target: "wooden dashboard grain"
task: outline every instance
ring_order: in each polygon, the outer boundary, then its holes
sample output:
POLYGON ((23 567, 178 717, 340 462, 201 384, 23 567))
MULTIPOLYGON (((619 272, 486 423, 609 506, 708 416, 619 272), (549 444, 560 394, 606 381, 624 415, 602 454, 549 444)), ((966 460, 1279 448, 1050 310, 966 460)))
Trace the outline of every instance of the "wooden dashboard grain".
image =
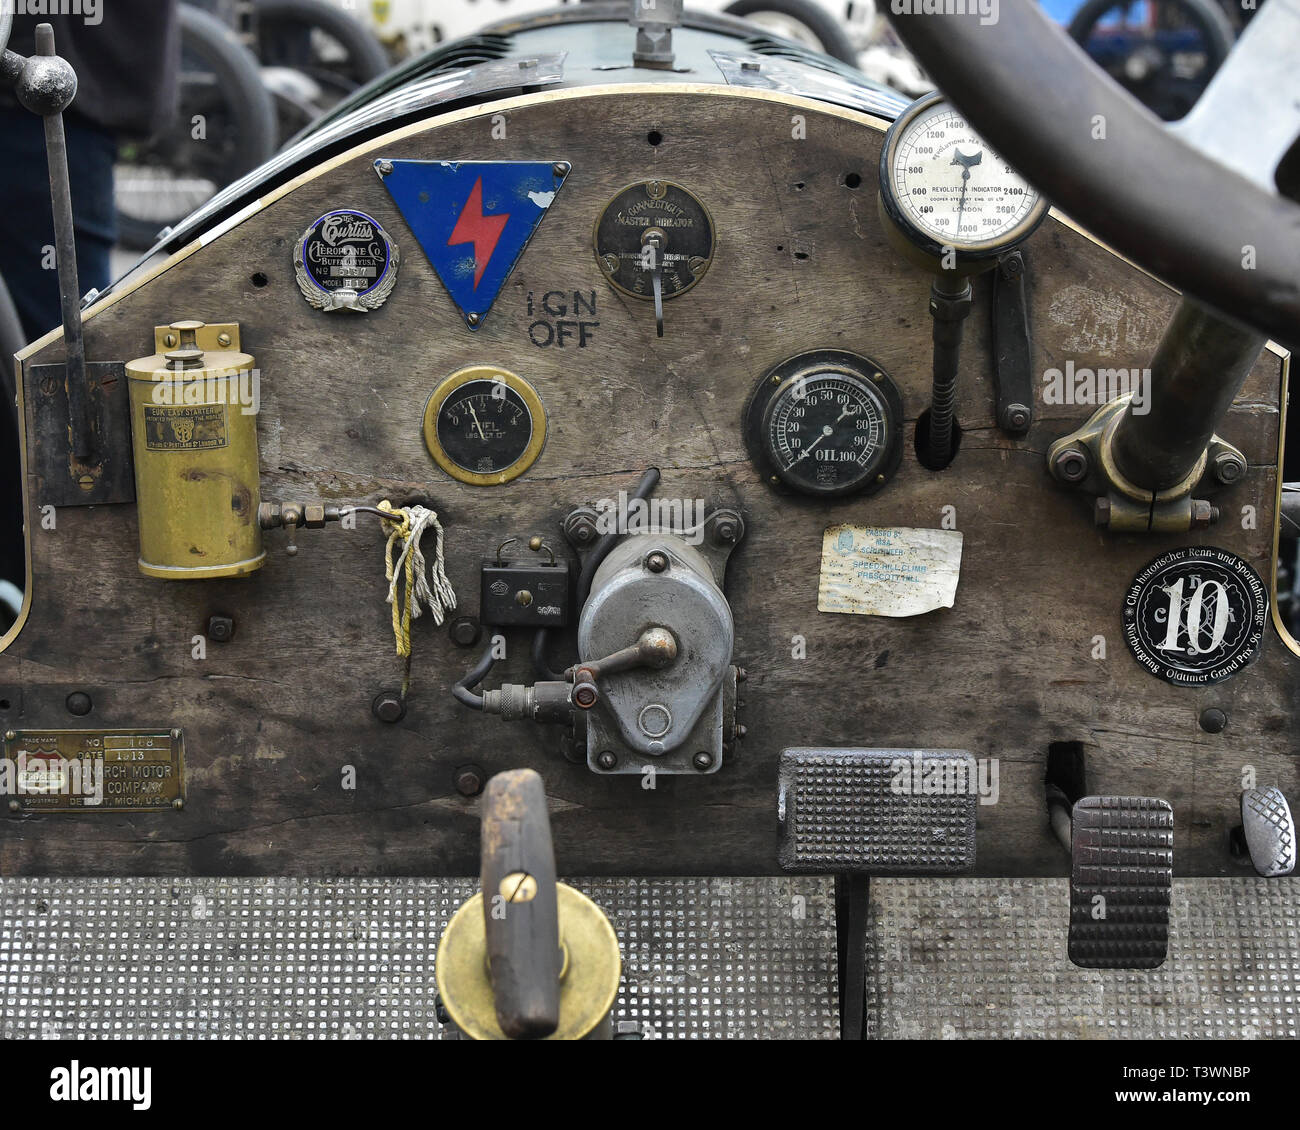
MULTIPOLYGON (((979 809, 978 874, 1065 875, 1069 860, 1048 831, 1041 779, 1050 742, 1083 742, 1092 791, 1165 797, 1175 807, 1176 869, 1182 874, 1232 874, 1242 868, 1227 852, 1244 767, 1294 793, 1297 659, 1273 630, 1258 663, 1226 684, 1196 690, 1171 687, 1140 670, 1121 639, 1121 597, 1134 575, 1163 548, 1200 542, 1228 547, 1270 577, 1284 359, 1266 350, 1222 430, 1252 464, 1244 482, 1214 495, 1226 518, 1213 530, 1174 537, 1112 537, 1094 529, 1087 505, 1048 478, 1044 452, 1091 409, 1038 403, 1032 433, 1013 441, 994 428, 986 279, 977 283, 960 388, 961 450, 949 470, 932 474, 915 460, 911 424, 926 405, 930 351, 927 281, 886 245, 874 203, 881 124, 862 115, 770 94, 664 89, 559 92, 480 107, 364 147, 283 195, 88 320, 89 357, 126 360, 152 352, 152 326, 181 318, 236 322, 262 373, 262 497, 340 503, 431 497, 447 529, 448 569, 466 613, 477 612, 476 566, 504 537, 540 534, 560 549, 559 521, 570 508, 627 490, 649 464, 663 469, 661 493, 741 508, 748 530, 728 572, 748 735, 719 773, 699 778, 602 778, 558 756, 558 731, 469 714, 448 692, 475 657, 426 620, 416 623, 413 698, 401 724, 376 722, 369 704, 399 679, 384 597, 381 537, 373 522, 302 533, 296 560, 272 531, 267 566, 250 580, 159 583, 138 574, 134 505, 59 509, 54 530, 40 525, 42 483, 27 477, 33 580, 27 623, 0 657, 5 727, 177 727, 186 733, 187 804, 181 813, 0 818, 0 874, 468 874, 478 871, 478 803, 455 793, 454 769, 536 767, 547 780, 560 872, 597 874, 759 874, 776 872, 776 757, 786 745, 961 748, 1000 761, 1000 799, 979 809), (758 479, 741 442, 740 413, 755 382, 774 363, 816 346, 869 354, 899 383, 909 426, 902 469, 877 497, 824 504, 778 498, 758 479), (481 329, 467 329, 370 166, 376 158, 569 160, 574 169, 481 329), (659 176, 677 179, 707 203, 719 230, 715 262, 698 287, 667 305, 665 338, 656 340, 651 307, 606 286, 590 249, 593 218, 625 184, 659 176), (901 621, 816 612, 821 532, 832 523, 939 527, 950 507, 965 541, 955 608, 901 621), (428 392, 452 370, 477 362, 497 362, 532 381, 551 413, 548 444, 530 473, 500 488, 466 487, 434 467, 419 425, 428 392), (335 207, 356 207, 378 218, 402 246, 401 278, 386 306, 365 316, 324 315, 306 306, 293 282, 292 245, 314 218, 335 207), (545 296, 571 307, 574 290, 597 303, 586 347, 538 347, 528 336, 545 296), (236 638, 193 660, 192 641, 216 612, 235 617, 236 638), (1227 711, 1227 729, 1207 735, 1196 719, 1210 705, 1227 711), (92 716, 73 719, 63 705, 72 690, 92 696, 92 716)), ((1036 374, 1053 365, 1145 365, 1176 299, 1170 291, 1054 216, 1027 244, 1036 374)), ((516 634, 492 681, 530 681, 526 635, 516 634)), ((61 359, 57 338, 24 359, 27 365, 61 359)))

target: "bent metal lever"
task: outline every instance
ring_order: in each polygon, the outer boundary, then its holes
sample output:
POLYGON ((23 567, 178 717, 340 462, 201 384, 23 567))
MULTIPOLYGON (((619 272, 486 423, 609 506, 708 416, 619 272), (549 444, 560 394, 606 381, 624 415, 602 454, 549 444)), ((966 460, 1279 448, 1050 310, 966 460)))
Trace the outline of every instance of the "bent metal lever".
POLYGON ((534 770, 514 770, 495 775, 487 785, 481 836, 481 871, 487 952, 497 1018, 503 1032, 512 1039, 538 1039, 553 1034, 559 1023, 561 958, 557 903, 556 871, 543 780, 534 770))

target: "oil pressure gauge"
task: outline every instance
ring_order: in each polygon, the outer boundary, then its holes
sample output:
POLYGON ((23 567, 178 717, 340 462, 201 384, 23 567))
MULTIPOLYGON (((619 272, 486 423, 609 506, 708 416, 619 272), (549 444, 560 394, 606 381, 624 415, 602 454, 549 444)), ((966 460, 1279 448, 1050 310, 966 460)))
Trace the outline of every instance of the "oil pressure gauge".
POLYGON ((962 274, 977 273, 1031 234, 1046 214, 1048 203, 972 130, 961 113, 936 91, 914 102, 889 128, 882 148, 880 172, 880 207, 891 235, 901 237, 913 259, 918 251, 929 266, 962 274))
POLYGON ((456 480, 475 485, 499 485, 523 474, 536 460, 544 445, 548 421, 539 395, 527 381, 506 370, 490 365, 475 365, 456 371, 437 386, 426 404, 423 426, 426 445, 437 464, 456 480))
POLYGON ((867 357, 835 350, 818 350, 792 357, 773 368, 758 384, 746 408, 744 429, 751 456, 770 486, 824 498, 873 493, 885 485, 899 467, 902 451, 902 406, 897 387, 883 369, 867 357))

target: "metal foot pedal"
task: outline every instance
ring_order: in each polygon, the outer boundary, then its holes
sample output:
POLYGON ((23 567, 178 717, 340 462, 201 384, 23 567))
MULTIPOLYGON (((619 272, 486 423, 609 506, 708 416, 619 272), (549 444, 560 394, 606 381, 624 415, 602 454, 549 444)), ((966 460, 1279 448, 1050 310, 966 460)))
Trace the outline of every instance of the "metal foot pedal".
POLYGON ((980 785, 975 757, 965 751, 945 750, 792 748, 782 751, 779 766, 779 862, 784 869, 795 872, 871 875, 936 875, 964 872, 974 866, 976 815, 980 785))
POLYGON ((1165 800, 1142 797, 1090 796, 1075 803, 1072 816, 1071 915, 1068 948, 1069 961, 1082 968, 1149 969, 1158 967, 1166 960, 1173 860, 1173 811, 1165 800))
POLYGON ((1273 786, 1246 790, 1241 795, 1241 808, 1244 836, 1252 864, 1260 876, 1277 877, 1289 874, 1295 869, 1297 856, 1297 841, 1295 824, 1286 797, 1279 788, 1273 786))

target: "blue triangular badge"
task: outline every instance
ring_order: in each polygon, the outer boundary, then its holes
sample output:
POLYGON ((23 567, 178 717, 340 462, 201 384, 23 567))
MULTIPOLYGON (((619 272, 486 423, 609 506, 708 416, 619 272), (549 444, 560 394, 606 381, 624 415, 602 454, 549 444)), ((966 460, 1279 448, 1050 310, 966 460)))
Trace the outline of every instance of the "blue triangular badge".
POLYGON ((478 329, 558 192, 570 167, 566 162, 425 161, 380 159, 375 162, 376 172, 471 330, 478 329))

